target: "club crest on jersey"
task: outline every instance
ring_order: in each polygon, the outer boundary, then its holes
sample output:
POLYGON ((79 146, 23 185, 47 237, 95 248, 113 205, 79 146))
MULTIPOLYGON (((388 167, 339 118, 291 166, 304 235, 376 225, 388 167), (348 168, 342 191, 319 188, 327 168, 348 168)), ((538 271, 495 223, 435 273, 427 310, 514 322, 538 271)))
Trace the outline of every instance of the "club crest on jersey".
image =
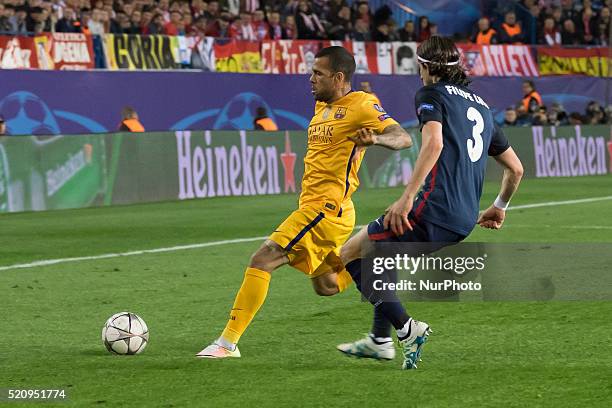
POLYGON ((423 103, 418 107, 417 112, 417 114, 420 115, 423 110, 431 111, 432 113, 434 110, 434 106, 431 104, 423 103))
POLYGON ((386 113, 385 109, 378 104, 374 104, 373 106, 377 111, 382 113, 386 113))
POLYGON ((329 106, 325 108, 323 112, 322 117, 324 120, 328 119, 331 113, 331 106, 330 108, 329 106))
POLYGON ((343 107, 339 107, 334 116, 334 119, 342 119, 346 116, 347 112, 347 108, 343 107))

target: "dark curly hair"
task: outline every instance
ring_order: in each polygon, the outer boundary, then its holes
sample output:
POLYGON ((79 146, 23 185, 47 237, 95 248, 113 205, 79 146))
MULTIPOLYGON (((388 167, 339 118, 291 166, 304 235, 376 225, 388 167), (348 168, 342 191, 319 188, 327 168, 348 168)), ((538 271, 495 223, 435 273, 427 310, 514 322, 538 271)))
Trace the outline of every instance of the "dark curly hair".
POLYGON ((417 49, 417 55, 419 59, 419 63, 427 65, 430 75, 439 77, 441 81, 462 86, 468 86, 471 81, 466 72, 466 68, 463 66, 460 53, 453 41, 449 38, 438 36, 433 36, 420 44, 417 49), (452 65, 447 65, 450 63, 457 63, 452 65))

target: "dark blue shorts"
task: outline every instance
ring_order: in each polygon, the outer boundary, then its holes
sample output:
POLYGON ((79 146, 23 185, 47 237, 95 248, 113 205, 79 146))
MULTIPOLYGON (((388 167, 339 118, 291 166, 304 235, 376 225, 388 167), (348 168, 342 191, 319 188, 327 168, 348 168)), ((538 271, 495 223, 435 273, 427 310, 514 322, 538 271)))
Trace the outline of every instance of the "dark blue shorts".
POLYGON ((368 234, 371 241, 395 243, 400 242, 421 242, 426 243, 430 242, 451 243, 461 242, 465 236, 424 220, 415 221, 410 213, 409 220, 413 228, 413 231, 408 230, 402 235, 398 237, 390 230, 385 230, 383 224, 384 214, 368 225, 368 234))

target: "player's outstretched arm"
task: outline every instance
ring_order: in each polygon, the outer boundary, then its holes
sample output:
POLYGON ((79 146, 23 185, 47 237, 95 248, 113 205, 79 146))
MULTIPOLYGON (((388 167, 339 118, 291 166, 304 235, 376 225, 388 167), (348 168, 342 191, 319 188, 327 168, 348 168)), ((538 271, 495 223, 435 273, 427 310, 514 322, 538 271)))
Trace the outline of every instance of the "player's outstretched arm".
POLYGON ((517 190, 523 175, 523 167, 520 160, 511 147, 498 156, 494 156, 495 160, 504 168, 502 183, 500 192, 494 203, 479 216, 478 223, 481 227, 493 229, 500 229, 504 222, 506 210, 513 195, 517 190))
POLYGON ((435 121, 427 121, 422 128, 422 145, 411 177, 401 197, 387 209, 384 221, 384 228, 390 228, 397 235, 402 235, 407 229, 412 230, 407 217, 411 209, 416 195, 437 161, 443 149, 442 123, 435 121))
POLYGON ((376 145, 385 147, 394 150, 409 148, 413 145, 411 136, 400 125, 394 124, 386 127, 381 134, 376 134, 372 129, 366 128, 359 129, 355 135, 348 138, 358 146, 367 146, 376 145))

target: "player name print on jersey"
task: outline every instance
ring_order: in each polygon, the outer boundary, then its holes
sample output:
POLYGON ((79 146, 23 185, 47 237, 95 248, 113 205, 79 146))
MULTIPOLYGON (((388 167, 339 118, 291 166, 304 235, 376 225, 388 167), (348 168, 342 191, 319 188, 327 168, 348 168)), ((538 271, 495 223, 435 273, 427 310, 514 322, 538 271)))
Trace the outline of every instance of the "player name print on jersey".
POLYGON ((489 107, 483 99, 477 95, 463 90, 457 87, 450 85, 446 85, 445 88, 449 95, 457 95, 469 100, 477 103, 489 109, 489 107))

